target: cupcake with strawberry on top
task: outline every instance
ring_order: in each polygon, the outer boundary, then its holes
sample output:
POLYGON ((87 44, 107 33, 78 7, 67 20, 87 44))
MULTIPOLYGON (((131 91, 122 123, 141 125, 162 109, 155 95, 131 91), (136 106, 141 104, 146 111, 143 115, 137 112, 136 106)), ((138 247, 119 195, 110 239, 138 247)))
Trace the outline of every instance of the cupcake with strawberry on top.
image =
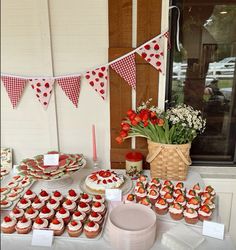
POLYGON ((173 194, 174 199, 175 198, 179 195, 181 195, 179 194, 185 195, 183 191, 180 189, 174 189, 173 194))
POLYGON ((156 184, 150 183, 147 188, 148 193, 150 190, 154 190, 158 192, 159 194, 160 186, 159 188, 156 184))
POLYGON ((45 229, 47 228, 49 223, 47 219, 39 218, 40 217, 36 218, 33 224, 33 229, 45 229))
POLYGON ((209 193, 213 199, 214 199, 214 198, 216 194, 215 190, 210 186, 206 186, 204 191, 209 193))
POLYGON ((106 206, 102 203, 98 202, 94 202, 92 206, 91 210, 100 214, 103 216, 105 215, 106 211, 106 206))
POLYGON ((159 197, 156 202, 154 208, 155 206, 155 210, 157 214, 162 215, 166 214, 168 211, 168 206, 169 206, 165 199, 164 199, 160 197, 159 197))
POLYGON ((27 199, 23 198, 17 203, 17 207, 21 209, 25 210, 29 207, 31 206, 31 201, 27 199))
POLYGON ((193 197, 197 196, 196 191, 192 189, 191 189, 187 191, 186 196, 187 200, 188 200, 193 197))
POLYGON ((137 182, 139 182, 143 183, 143 184, 145 188, 148 182, 147 176, 142 174, 138 177, 137 182))
POLYGON ((10 213, 9 215, 17 220, 19 220, 23 217, 24 213, 24 210, 17 207, 13 208, 13 209, 10 213))
POLYGON ((138 202, 147 196, 147 192, 146 191, 143 187, 139 187, 135 193, 136 197, 136 201, 138 202))
POLYGON ((83 193, 82 195, 81 193, 80 201, 83 202, 88 203, 90 206, 92 203, 92 199, 87 193, 83 193))
POLYGON ((201 205, 208 205, 211 210, 214 210, 215 208, 215 203, 211 200, 213 199, 209 198, 201 202, 201 205))
POLYGON ((51 197, 53 199, 60 202, 61 204, 63 202, 64 198, 64 196, 60 193, 62 192, 60 192, 56 190, 57 191, 54 191, 51 197))
POLYGON ((206 220, 210 220, 211 218, 212 212, 209 206, 207 205, 203 205, 199 208, 198 213, 198 218, 202 221, 206 220))
POLYGON ((89 214, 91 210, 91 208, 89 204, 84 202, 79 202, 78 205, 77 210, 81 212, 84 212, 85 214, 89 214))
POLYGON ((49 220, 49 221, 53 219, 54 215, 54 210, 50 209, 46 206, 43 206, 40 213, 39 212, 39 217, 45 219, 49 220))
POLYGON ((202 192, 200 196, 200 197, 203 202, 207 199, 209 199, 213 200, 211 195, 209 194, 211 193, 206 192, 202 192))
POLYGON ((147 196, 152 204, 154 205, 157 200, 157 199, 159 196, 159 195, 158 191, 154 190, 150 190, 147 195, 147 196))
POLYGON ((71 213, 73 213, 75 210, 76 212, 77 206, 76 202, 75 202, 71 200, 67 199, 67 201, 66 199, 62 205, 62 207, 63 207, 69 211, 71 213))
POLYGON ((67 230, 69 236, 72 237, 79 237, 81 234, 83 230, 82 224, 81 221, 71 220, 67 226, 66 230, 67 230))
POLYGON ((172 219, 177 220, 181 220, 183 217, 183 213, 184 209, 183 206, 178 203, 173 203, 169 208, 169 213, 172 219))
POLYGON ((26 199, 30 200, 32 202, 36 197, 36 195, 33 191, 29 189, 30 190, 27 190, 23 197, 26 199))
POLYGON ((171 187, 169 186, 162 186, 161 191, 160 189, 160 194, 163 198, 166 193, 171 193, 172 195, 172 191, 173 191, 171 187))
POLYGON ((41 191, 38 196, 40 200, 45 202, 49 200, 50 199, 50 195, 44 190, 41 190, 41 191))
POLYGON ((103 197, 100 195, 94 195, 92 200, 93 202, 97 202, 104 203, 105 201, 104 197, 103 197))
POLYGON ((40 211, 41 209, 45 204, 45 202, 40 200, 38 197, 36 197, 33 202, 32 205, 33 208, 40 211))
POLYGON ((192 224, 196 224, 198 221, 198 215, 197 211, 192 208, 186 208, 184 211, 184 218, 186 222, 187 223, 192 224))
POLYGON ((84 232, 86 236, 86 237, 90 238, 94 238, 97 237, 101 230, 99 224, 95 222, 91 221, 88 221, 84 226, 84 232))
POLYGON ((166 180, 163 182, 163 186, 168 186, 173 190, 174 185, 173 184, 170 180, 166 180))
POLYGON ((134 194, 128 194, 125 199, 124 202, 125 204, 136 203, 136 195, 134 194))
POLYGON ((194 208, 192 209, 197 210, 200 206, 200 198, 198 197, 193 197, 189 199, 186 205, 188 209, 189 208, 194 208))
POLYGON ((88 219, 88 220, 93 221, 99 224, 100 226, 102 224, 103 220, 103 219, 102 215, 96 212, 92 211, 89 216, 88 219))
POLYGON ((63 207, 62 208, 61 207, 57 213, 56 213, 55 217, 59 219, 62 219, 66 225, 67 224, 68 224, 70 220, 70 212, 63 207))
POLYGON ((59 201, 52 198, 50 198, 49 201, 48 201, 46 206, 50 209, 55 210, 53 211, 58 211, 58 210, 60 207, 60 202, 59 201))
POLYGON ((79 201, 80 195, 77 193, 76 192, 74 189, 70 189, 68 192, 68 194, 66 198, 68 200, 75 201, 73 202, 78 202, 79 201))
POLYGON ((177 183, 176 184, 174 188, 175 189, 179 189, 183 191, 184 193, 186 189, 183 182, 179 182, 177 183))
POLYGON ((145 187, 143 183, 139 181, 137 182, 136 182, 134 190, 135 192, 140 188, 138 187, 143 187, 141 188, 145 189, 145 187))
POLYGON ((202 191, 199 183, 196 183, 192 188, 194 191, 195 189, 196 195, 199 195, 202 191))
POLYGON ((174 200, 173 195, 170 193, 166 193, 163 197, 169 205, 173 204, 174 200))
POLYGON ((32 224, 31 220, 26 218, 27 217, 24 217, 18 221, 15 228, 16 228, 17 233, 20 234, 27 234, 31 231, 32 225, 32 224))
POLYGON ((3 219, 2 223, 1 224, 1 231, 4 233, 11 234, 15 232, 15 226, 17 222, 17 220, 16 219, 9 216, 5 216, 3 219))
POLYGON ((79 211, 75 211, 72 216, 73 221, 74 220, 81 221, 81 223, 84 223, 86 221, 87 215, 83 212, 79 211))
POLYGON ((32 220, 33 222, 38 215, 39 213, 39 211, 34 209, 31 207, 29 207, 26 211, 24 215, 26 218, 32 220))
POLYGON ((50 224, 49 227, 52 231, 53 229, 54 235, 55 236, 61 236, 63 233, 65 229, 64 222, 62 219, 58 218, 54 218, 50 224))
POLYGON ((159 178, 155 177, 156 178, 152 178, 151 181, 150 181, 148 186, 152 185, 153 184, 157 186, 159 189, 161 186, 161 182, 159 178))
POLYGON ((141 199, 138 203, 146 206, 150 208, 152 207, 152 205, 150 199, 148 197, 144 197, 146 198, 141 199))
POLYGON ((178 195, 175 199, 175 202, 180 204, 181 206, 185 207, 187 203, 185 196, 182 194, 178 195))

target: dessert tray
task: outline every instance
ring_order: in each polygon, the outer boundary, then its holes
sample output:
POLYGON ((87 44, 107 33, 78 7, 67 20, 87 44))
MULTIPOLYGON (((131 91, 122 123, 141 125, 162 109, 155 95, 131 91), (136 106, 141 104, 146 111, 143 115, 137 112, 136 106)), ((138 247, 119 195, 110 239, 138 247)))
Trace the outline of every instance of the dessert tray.
POLYGON ((57 166, 45 166, 43 162, 43 155, 39 155, 35 156, 34 157, 29 159, 29 158, 22 160, 19 166, 17 167, 20 174, 22 175, 26 175, 36 180, 47 180, 45 181, 57 180, 68 177, 75 172, 76 172, 82 168, 86 165, 86 160, 85 160, 83 155, 81 154, 72 154, 60 153, 55 151, 51 151, 46 154, 59 154, 59 165, 57 166))

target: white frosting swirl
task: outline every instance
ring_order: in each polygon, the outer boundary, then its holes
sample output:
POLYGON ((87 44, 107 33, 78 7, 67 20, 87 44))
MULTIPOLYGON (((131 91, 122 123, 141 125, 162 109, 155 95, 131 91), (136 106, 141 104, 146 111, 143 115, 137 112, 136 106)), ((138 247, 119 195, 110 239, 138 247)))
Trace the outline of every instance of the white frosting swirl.
POLYGON ((198 212, 198 214, 199 214, 203 216, 207 216, 205 217, 210 216, 211 216, 212 212, 211 210, 209 213, 207 213, 205 212, 200 209, 198 212))
POLYGON ((26 192, 23 197, 27 199, 33 199, 37 196, 36 195, 35 193, 30 194, 26 194, 26 192))
POLYGON ((135 192, 136 196, 143 198, 147 196, 147 193, 145 192, 143 193, 135 192))
POLYGON ((98 207, 92 206, 92 211, 100 213, 104 211, 105 210, 105 206, 102 202, 100 207, 98 207))
POLYGON ((169 203, 171 203, 175 200, 172 198, 166 198, 166 202, 169 203))
POLYGON ((40 212, 39 217, 42 218, 46 218, 50 217, 54 215, 54 211, 52 210, 51 209, 49 213, 44 213, 40 212))
POLYGON ((88 219, 91 221, 97 222, 101 221, 102 217, 98 212, 98 216, 96 217, 94 217, 90 214, 88 219))
POLYGON ((16 214, 18 213, 14 213, 14 211, 12 210, 9 215, 12 217, 17 219, 23 216, 24 212, 24 210, 19 208, 18 209, 20 213, 16 214))
POLYGON ((58 197, 53 194, 52 196, 52 200, 53 199, 60 202, 61 201, 62 201, 64 197, 61 195, 58 197))
POLYGON ((99 225, 95 222, 93 223, 95 223, 94 227, 89 227, 86 223, 84 227, 85 230, 90 232, 97 231, 99 229, 99 225))
POLYGON ((77 210, 82 212, 86 212, 90 211, 90 205, 89 207, 88 203, 86 207, 80 207, 78 204, 77 210))
POLYGON ((156 195, 152 195, 149 193, 148 192, 148 197, 151 199, 157 199, 159 196, 159 194, 158 191, 156 195))
POLYGON ((64 227, 64 223, 62 219, 58 218, 58 220, 60 223, 59 224, 55 224, 51 223, 50 224, 49 228, 53 230, 60 230, 64 227))
POLYGON ((159 209, 164 209, 168 207, 168 204, 167 203, 163 205, 164 204, 155 203, 155 207, 159 209))
POLYGON ((32 206, 34 209, 39 209, 43 207, 45 203, 45 202, 42 201, 41 203, 34 203, 33 201, 32 206))
POLYGON ((6 222, 3 218, 3 220, 1 224, 2 227, 4 228, 8 228, 16 225, 17 222, 15 218, 11 218, 11 221, 10 222, 6 222))
POLYGON ((32 225, 30 224, 32 224, 30 219, 29 219, 25 222, 21 222, 21 220, 17 222, 17 223, 16 227, 21 229, 26 228, 30 226, 32 225))
POLYGON ((92 201, 92 198, 90 196, 87 198, 81 198, 80 201, 83 202, 88 203, 92 201))
POLYGON ((69 205, 67 204, 66 203, 65 201, 62 206, 66 209, 71 210, 72 210, 76 208, 76 204, 73 200, 72 204, 69 205))
POLYGON ((26 181, 22 180, 24 181, 19 182, 19 186, 21 187, 25 187, 30 185, 30 181, 26 181))
POLYGON ((18 193, 12 192, 8 194, 7 195, 7 199, 11 201, 12 201, 16 200, 20 198, 20 194, 18 193), (13 194, 13 196, 10 195, 13 194))
POLYGON ((83 221, 86 216, 87 215, 83 212, 81 212, 81 215, 77 216, 74 214, 73 213, 72 219, 74 220, 78 220, 83 221))
POLYGON ((80 229, 81 229, 82 225, 83 224, 79 221, 76 221, 78 224, 74 226, 71 224, 71 221, 68 225, 68 229, 71 231, 76 231, 80 229))
POLYGON ((70 215, 70 213, 67 209, 65 214, 64 212, 64 214, 59 212, 59 210, 56 214, 56 218, 64 219, 69 217, 70 215))
POLYGON ((184 210, 184 216, 188 217, 189 218, 197 218, 198 216, 198 214, 195 210, 194 213, 188 213, 187 210, 184 210))
POLYGON ((26 204, 22 204, 21 202, 18 202, 17 207, 22 209, 26 209, 27 208, 31 205, 31 201, 29 200, 28 199, 26 204))
POLYGON ((170 207, 169 208, 169 212, 175 214, 181 214, 183 211, 183 209, 177 209, 172 206, 170 207))
POLYGON ((189 208, 198 209, 200 205, 198 204, 194 205, 196 204, 193 204, 187 203, 187 207, 189 208))
POLYGON ((43 223, 41 224, 37 224, 39 223, 34 222, 33 227, 35 229, 41 229, 49 227, 48 226, 48 221, 46 219, 42 219, 43 221, 43 223))
POLYGON ((7 187, 12 188, 17 187, 18 186, 18 182, 11 182, 9 183, 8 183, 7 187))
POLYGON ((49 193, 47 196, 41 196, 39 193, 39 199, 42 201, 47 201, 50 197, 49 193))
POLYGON ((101 199, 97 199, 94 195, 93 200, 93 202, 97 202, 104 203, 105 201, 105 200, 102 196, 101 199))
POLYGON ((68 194, 66 198, 67 199, 73 201, 77 201, 79 197, 79 196, 77 193, 76 196, 71 196, 68 194))
POLYGON ((48 202, 46 206, 50 209, 55 209, 59 207, 60 203, 57 199, 56 201, 57 202, 53 204, 49 202, 48 202))
POLYGON ((29 219, 33 219, 36 218, 39 212, 40 211, 35 210, 33 214, 30 214, 26 212, 25 215, 25 217, 29 219))

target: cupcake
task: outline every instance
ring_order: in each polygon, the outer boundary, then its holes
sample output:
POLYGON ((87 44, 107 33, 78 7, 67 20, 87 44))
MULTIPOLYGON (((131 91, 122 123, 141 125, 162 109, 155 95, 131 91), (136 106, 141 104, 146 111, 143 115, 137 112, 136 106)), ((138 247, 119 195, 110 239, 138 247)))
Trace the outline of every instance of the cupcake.
POLYGON ((45 190, 41 190, 41 191, 38 196, 40 200, 45 202, 49 200, 50 196, 45 190))
POLYGON ((50 224, 49 227, 52 231, 53 229, 54 235, 55 236, 61 236, 63 233, 65 228, 64 225, 64 221, 62 219, 58 218, 54 218, 50 224))
POLYGON ((31 220, 26 218, 27 217, 24 217, 18 221, 15 228, 16 228, 17 233, 20 234, 27 234, 31 231, 32 225, 32 224, 31 220))
POLYGON ((187 200, 191 199, 193 197, 197 196, 196 191, 192 189, 191 189, 187 191, 186 196, 187 200))
POLYGON ((146 187, 148 181, 147 176, 141 174, 137 180, 137 182, 139 182, 143 183, 144 187, 146 187))
POLYGON ((161 191, 160 189, 160 194, 162 197, 167 193, 172 193, 173 190, 172 189, 170 186, 162 186, 161 191))
POLYGON ((31 201, 27 199, 23 198, 17 203, 17 207, 21 209, 25 210, 29 207, 31 206, 31 201))
POLYGON ((181 220, 183 217, 183 213, 184 209, 183 206, 178 203, 173 203, 169 208, 169 213, 172 219, 177 220, 181 220))
POLYGON ((180 182, 176 183, 176 184, 174 188, 175 189, 179 189, 183 191, 184 193, 185 189, 184 184, 183 182, 180 182))
POLYGON ((20 194, 13 191, 7 194, 7 198, 9 201, 13 201, 17 200, 22 196, 20 194))
POLYGON ((180 189, 174 189, 173 193, 173 197, 176 198, 178 195, 183 194, 184 196, 184 192, 180 189))
POLYGON ((197 194, 198 196, 200 192, 201 194, 201 188, 199 183, 195 184, 192 188, 196 193, 197 194))
POLYGON ((149 182, 149 186, 153 184, 154 184, 158 187, 162 186, 161 185, 160 179, 158 178, 151 178, 153 179, 149 182))
POLYGON ((196 224, 198 221, 198 215, 197 211, 192 208, 186 208, 184 211, 184 218, 186 222, 187 223, 192 224, 196 224))
POLYGON ((166 193, 163 197, 169 205, 173 204, 174 200, 173 195, 170 193, 166 193))
POLYGON ((76 202, 78 202, 80 195, 79 197, 79 193, 78 195, 75 190, 71 189, 68 191, 68 195, 67 195, 66 199, 76 202))
POLYGON ((155 210, 157 214, 162 215, 166 214, 168 211, 168 204, 165 199, 164 199, 160 197, 159 197, 156 202, 154 208, 155 206, 155 210))
POLYGON ((145 187, 143 183, 139 181, 137 181, 134 189, 135 193, 139 188, 139 187, 143 187, 141 188, 145 189, 145 187))
POLYGON ((139 187, 135 193, 136 195, 136 201, 139 202, 139 201, 147 196, 147 192, 146 191, 143 187, 139 187))
POLYGON ((75 201, 73 201, 68 199, 61 205, 71 213, 74 213, 72 212, 76 211, 77 206, 75 201))
POLYGON ((31 207, 27 209, 24 216, 28 219, 31 219, 33 222, 38 215, 39 213, 39 211, 34 209, 31 207))
POLYGON ((92 206, 91 210, 98 213, 102 215, 102 216, 105 215, 106 211, 106 206, 102 203, 98 202, 94 202, 92 206))
POLYGON ((55 210, 53 211, 57 211, 58 210, 60 206, 60 202, 59 201, 52 198, 50 199, 48 200, 50 201, 48 201, 46 206, 50 209, 55 210))
POLYGON ((19 220, 23 217, 24 213, 24 210, 16 207, 14 208, 13 209, 10 213, 9 215, 13 218, 17 219, 15 220, 19 220))
POLYGON ((160 186, 159 188, 156 184, 152 183, 149 183, 147 190, 149 193, 150 190, 154 190, 158 192, 159 192, 160 188, 160 186))
POLYGON ((64 207, 60 208, 58 212, 57 212, 55 217, 59 219, 62 219, 66 225, 70 220, 70 212, 64 208, 62 208, 64 207))
POLYGON ((214 198, 216 194, 215 190, 210 186, 205 187, 205 190, 204 191, 209 193, 211 196, 212 197, 214 198))
POLYGON ((82 225, 83 224, 79 221, 73 220, 72 221, 71 220, 67 226, 67 231, 69 236, 72 237, 79 237, 81 234, 83 230, 82 225))
POLYGON ((62 194, 58 191, 56 189, 55 193, 54 191, 51 197, 53 199, 60 202, 63 202, 64 198, 62 194))
POLYGON ((198 213, 198 218, 202 221, 206 220, 210 220, 212 213, 212 212, 209 206, 207 205, 203 205, 199 208, 198 213))
POLYGON ((7 187, 11 189, 17 187, 18 186, 18 182, 14 181, 10 182, 9 182, 7 186, 7 187))
POLYGON ((200 196, 200 197, 203 202, 207 199, 211 199, 212 201, 212 195, 211 197, 210 193, 206 192, 202 192, 200 196))
POLYGON ((186 200, 185 196, 182 194, 178 195, 175 199, 175 202, 180 204, 181 206, 185 207, 187 203, 186 200))
POLYGON ((104 197, 103 197, 100 195, 94 195, 93 200, 92 198, 93 202, 97 202, 104 203, 105 201, 104 197))
POLYGON ((39 212, 39 217, 45 219, 49 220, 53 219, 54 215, 54 211, 53 210, 48 208, 47 206, 43 206, 40 213, 39 212))
POLYGON ((32 201, 36 198, 36 194, 29 189, 30 190, 27 190, 23 197, 31 201, 32 201))
POLYGON ((40 200, 39 198, 35 198, 35 199, 32 204, 32 207, 35 209, 40 211, 41 209, 45 204, 45 202, 40 200))
POLYGON ((3 220, 1 224, 1 231, 4 233, 10 234, 15 232, 15 226, 17 222, 18 221, 14 218, 8 217, 10 216, 5 216, 3 219, 3 220))
POLYGON ((92 203, 92 199, 87 193, 83 193, 82 195, 81 193, 80 202, 84 202, 87 203, 91 205, 92 203))
POLYGON ((88 219, 88 220, 93 221, 99 224, 99 225, 102 224, 103 220, 103 219, 102 215, 96 212, 92 211, 89 216, 88 219))
POLYGON ((33 224, 33 229, 45 229, 47 228, 49 223, 47 219, 39 218, 40 217, 36 218, 33 224))
POLYGON ((86 237, 90 238, 94 238, 97 237, 100 232, 100 227, 98 223, 92 221, 88 221, 85 225, 84 228, 84 232, 86 236, 86 237))
POLYGON ((77 210, 81 212, 83 212, 87 214, 89 214, 91 210, 90 205, 87 203, 83 202, 79 202, 78 205, 77 210))
POLYGON ((128 194, 125 199, 124 202, 124 203, 128 204, 129 203, 136 203, 136 195, 132 194, 128 194))
POLYGON ((75 220, 81 221, 81 223, 84 223, 86 220, 87 215, 83 212, 77 211, 75 211, 72 216, 72 219, 75 220))
POLYGON ((186 208, 194 208, 192 209, 197 210, 200 206, 200 198, 198 197, 193 197, 189 199, 186 206, 188 207, 186 208))
POLYGON ((144 197, 146 198, 141 199, 138 203, 146 206, 150 208, 152 207, 152 205, 150 199, 148 197, 144 197))
POLYGON ((212 198, 209 198, 207 199, 203 201, 202 201, 201 205, 208 205, 211 210, 214 210, 215 208, 215 203, 210 199, 212 198))
POLYGON ((172 190, 174 186, 173 184, 170 180, 166 180, 163 182, 163 186, 169 186, 172 190))
POLYGON ((155 190, 150 190, 147 195, 147 196, 152 204, 154 205, 156 203, 158 196, 159 198, 159 193, 155 190))

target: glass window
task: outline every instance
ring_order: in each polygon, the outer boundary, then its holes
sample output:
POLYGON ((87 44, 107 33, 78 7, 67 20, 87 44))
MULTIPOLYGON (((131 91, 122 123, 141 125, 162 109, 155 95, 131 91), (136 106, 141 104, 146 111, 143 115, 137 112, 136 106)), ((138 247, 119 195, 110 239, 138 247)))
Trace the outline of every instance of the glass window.
POLYGON ((172 48, 170 51, 169 83, 167 92, 169 101, 167 105, 172 105, 183 102, 201 110, 207 120, 207 126, 204 134, 200 136, 193 142, 191 152, 193 161, 200 163, 235 163, 236 155, 236 149, 235 145, 236 139, 236 72, 235 68, 236 56, 236 2, 232 1, 200 0, 196 1, 190 0, 177 0, 172 2, 173 5, 177 5, 180 9, 181 14, 180 29, 180 44, 181 50, 178 52, 175 45, 176 23, 176 11, 172 10, 171 24, 171 38, 172 48))

